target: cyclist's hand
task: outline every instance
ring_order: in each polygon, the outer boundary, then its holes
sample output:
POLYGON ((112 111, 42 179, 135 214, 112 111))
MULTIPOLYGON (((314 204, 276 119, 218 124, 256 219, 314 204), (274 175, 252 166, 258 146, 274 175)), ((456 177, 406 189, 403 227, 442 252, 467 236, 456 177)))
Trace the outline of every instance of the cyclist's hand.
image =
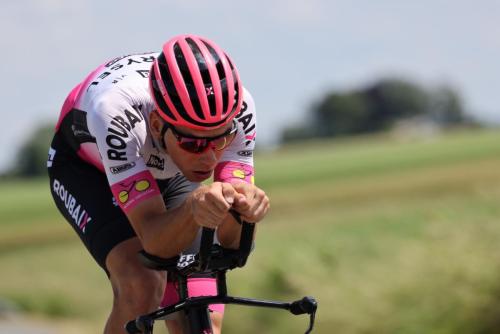
POLYGON ((209 185, 200 187, 193 192, 191 198, 191 206, 195 222, 200 226, 212 228, 215 228, 221 224, 228 213, 234 202, 235 198, 238 194, 230 183, 215 182, 209 185))
POLYGON ((241 182, 237 183, 233 183, 232 186, 238 194, 234 195, 234 201, 233 208, 241 215, 242 219, 248 222, 256 223, 262 220, 269 210, 270 204, 269 199, 263 190, 252 184, 241 182))

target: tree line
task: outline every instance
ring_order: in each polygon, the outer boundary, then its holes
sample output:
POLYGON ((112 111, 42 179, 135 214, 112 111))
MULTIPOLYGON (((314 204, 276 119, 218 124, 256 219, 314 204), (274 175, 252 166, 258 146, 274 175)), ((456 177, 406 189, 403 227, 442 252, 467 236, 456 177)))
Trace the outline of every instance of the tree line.
MULTIPOLYGON (((461 97, 455 90, 447 86, 443 86, 426 89, 411 81, 395 78, 386 78, 362 88, 341 92, 333 90, 327 92, 317 101, 312 104, 307 114, 306 120, 302 125, 286 127, 282 133, 282 142, 288 142, 316 138, 336 137, 370 133, 388 130, 402 120, 413 120, 419 122, 429 122, 442 127, 447 127, 472 122, 465 115, 461 97)), ((48 151, 54 131, 54 124, 39 126, 20 149, 12 168, 5 173, 2 177, 37 177, 46 175, 46 163, 48 151)))
POLYGON ((303 124, 286 128, 282 135, 282 142, 296 141, 313 138, 335 137, 378 132, 388 130, 400 121, 409 120, 419 123, 427 122, 443 127, 447 127, 472 122, 465 114, 462 99, 454 89, 448 86, 442 86, 426 89, 411 81, 397 78, 386 78, 362 88, 343 92, 333 91, 328 92, 312 105, 308 112, 306 120, 303 124))

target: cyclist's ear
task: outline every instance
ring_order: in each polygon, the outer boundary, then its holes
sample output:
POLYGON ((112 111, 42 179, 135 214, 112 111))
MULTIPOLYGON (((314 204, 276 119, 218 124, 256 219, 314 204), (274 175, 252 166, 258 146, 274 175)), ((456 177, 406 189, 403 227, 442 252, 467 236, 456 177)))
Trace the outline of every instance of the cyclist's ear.
POLYGON ((165 142, 165 133, 168 128, 166 124, 159 114, 158 114, 157 110, 152 110, 149 115, 149 128, 152 136, 166 152, 167 148, 165 142))
POLYGON ((150 113, 149 118, 149 125, 151 133, 154 137, 159 138, 161 134, 161 129, 162 131, 164 121, 163 121, 155 109, 150 113))

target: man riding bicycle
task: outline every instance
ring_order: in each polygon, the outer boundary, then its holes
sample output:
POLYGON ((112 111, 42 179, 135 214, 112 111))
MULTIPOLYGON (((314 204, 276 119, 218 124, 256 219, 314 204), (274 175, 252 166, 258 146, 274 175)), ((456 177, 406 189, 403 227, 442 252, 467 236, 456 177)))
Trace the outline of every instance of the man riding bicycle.
MULTIPOLYGON (((192 35, 180 35, 165 42, 161 53, 134 54, 116 58, 98 67, 70 92, 63 105, 49 153, 48 167, 52 194, 59 210, 77 233, 94 259, 107 272, 113 292, 113 307, 103 333, 124 333, 124 323, 138 315, 153 311, 161 305, 172 304, 178 300, 173 282, 167 282, 166 274, 146 268, 139 261, 137 254, 141 249, 156 256, 167 258, 183 253, 197 253, 201 227, 217 228, 216 237, 223 247, 238 248, 241 227, 228 211, 233 208, 246 222, 257 223, 263 219, 269 208, 269 199, 263 191, 254 185, 253 153, 256 131, 254 100, 241 83, 236 67, 220 47, 208 39, 192 35), (212 176, 215 182, 205 185, 199 184, 212 176)), ((187 283, 192 296, 216 294, 215 279, 201 275, 187 283)), ((214 333, 220 332, 223 312, 223 305, 210 305, 214 333)), ((166 322, 170 333, 181 333, 179 319, 172 318, 166 322)))

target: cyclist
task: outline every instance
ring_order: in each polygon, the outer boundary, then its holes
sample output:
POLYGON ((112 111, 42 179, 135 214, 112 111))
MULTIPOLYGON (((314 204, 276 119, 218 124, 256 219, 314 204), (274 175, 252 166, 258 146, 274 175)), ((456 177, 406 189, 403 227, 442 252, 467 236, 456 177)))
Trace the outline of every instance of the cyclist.
MULTIPOLYGON (((98 67, 70 92, 63 105, 49 153, 48 166, 52 195, 59 210, 77 233, 94 259, 108 274, 114 296, 112 310, 103 333, 124 333, 124 323, 138 315, 153 311, 161 304, 174 303, 177 297, 172 282, 167 282, 166 274, 148 269, 139 262, 137 252, 142 249, 154 255, 166 258, 182 253, 197 252, 202 226, 217 228, 216 238, 225 247, 237 248, 241 227, 229 212, 231 208, 240 213, 245 220, 254 223, 261 221, 269 209, 269 200, 265 193, 254 184, 253 153, 256 131, 254 100, 242 85, 236 68, 227 54, 213 41, 194 35, 179 35, 166 42, 160 53, 133 54, 116 58, 98 67), (213 176, 214 183, 205 185, 199 184, 213 176)), ((214 278, 200 277, 189 282, 190 291, 197 295, 216 294, 214 278)), ((223 310, 222 305, 212 305, 210 309, 215 333, 220 332, 223 310)), ((179 321, 172 319, 166 321, 170 333, 181 332, 179 321)))

